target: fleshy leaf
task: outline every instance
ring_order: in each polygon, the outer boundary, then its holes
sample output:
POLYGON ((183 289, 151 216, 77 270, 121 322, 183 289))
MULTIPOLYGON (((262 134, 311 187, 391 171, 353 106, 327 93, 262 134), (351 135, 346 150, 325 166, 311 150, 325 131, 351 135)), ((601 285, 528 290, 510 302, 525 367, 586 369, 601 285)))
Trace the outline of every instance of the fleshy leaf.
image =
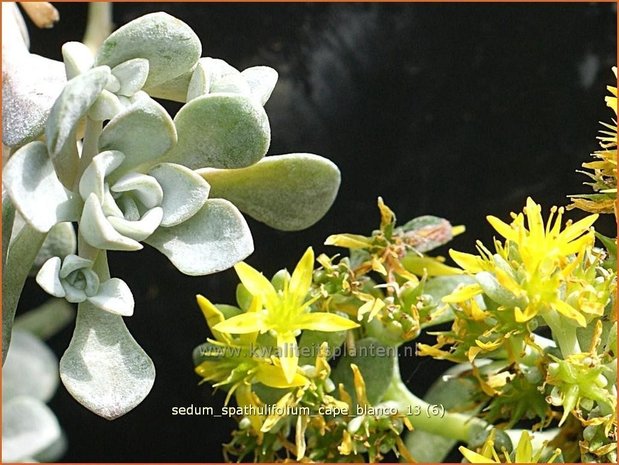
POLYGON ((37 283, 49 294, 56 297, 61 298, 65 297, 66 294, 60 281, 59 275, 61 264, 61 259, 58 257, 52 257, 43 264, 36 277, 37 283))
POLYGON ((117 278, 112 278, 101 284, 96 295, 87 299, 91 303, 98 308, 117 315, 126 316, 132 316, 134 309, 134 299, 131 291, 127 284, 122 280, 117 278))
POLYGON ((207 167, 224 168, 241 168, 254 164, 266 154, 270 143, 270 126, 264 109, 247 96, 235 94, 214 94, 195 98, 182 107, 174 119, 178 133, 178 142, 175 148, 166 156, 166 160, 184 165, 192 169, 207 167))
POLYGON ((152 168, 148 174, 156 179, 163 190, 163 200, 161 204, 163 211, 163 218, 160 226, 169 227, 174 226, 187 220, 200 210, 208 198, 210 187, 204 179, 191 170, 181 165, 166 163, 162 163, 152 168))
POLYGON ((299 352, 300 356, 299 361, 299 365, 314 364, 322 343, 327 342, 328 346, 328 356, 334 355, 334 353, 338 353, 339 349, 346 339, 346 331, 327 332, 307 330, 303 330, 299 343, 299 352))
POLYGON ((3 405, 2 420, 2 459, 3 463, 16 462, 30 458, 46 449, 62 435, 58 421, 51 410, 42 401, 28 397, 17 397, 3 405))
POLYGON ((152 86, 148 88, 148 94, 154 98, 164 99, 179 102, 185 102, 187 96, 189 83, 197 66, 197 63, 192 69, 168 81, 156 86, 152 86))
POLYGON ((249 85, 238 70, 223 60, 208 57, 200 59, 200 63, 207 72, 209 85, 208 90, 209 93, 232 93, 237 94, 250 95, 251 91, 249 85))
POLYGON ((121 316, 113 315, 97 308, 87 301, 79 305, 75 331, 68 348, 60 361, 60 374, 62 382, 73 397, 88 409, 109 420, 120 417, 138 405, 150 393, 155 377, 155 368, 150 358, 136 342, 127 329, 121 316))
POLYGON ((20 146, 35 139, 43 133, 51 108, 65 86, 66 82, 64 66, 61 62, 42 57, 34 54, 27 54, 16 61, 7 63, 3 54, 2 103, 2 131, 3 143, 10 147, 20 146))
POLYGON ((45 131, 48 150, 58 173, 59 178, 66 187, 72 187, 74 179, 77 173, 78 157, 76 148, 76 137, 78 122, 85 115, 104 89, 110 76, 110 69, 106 66, 100 66, 76 77, 67 83, 51 110, 45 131))
POLYGON ((85 202, 80 222, 80 232, 87 243, 96 248, 110 250, 122 250, 129 251, 142 249, 142 245, 138 242, 122 235, 112 226, 106 218, 101 205, 95 194, 92 192, 85 202))
POLYGON ((119 90, 115 93, 130 97, 142 88, 144 85, 148 76, 149 70, 149 60, 142 58, 135 58, 122 63, 112 68, 112 74, 119 80, 120 86, 119 90))
POLYGON ((394 374, 394 359, 396 348, 383 345, 375 339, 371 338, 365 338, 356 342, 354 352, 346 355, 339 360, 337 366, 332 373, 332 379, 336 385, 343 383, 347 391, 351 394, 355 392, 351 370, 351 364, 357 365, 366 383, 367 398, 372 405, 380 402, 390 384, 394 374))
MULTIPOLYGON (((480 410, 482 404, 476 404, 474 400, 476 395, 476 383, 472 377, 463 375, 463 372, 471 368, 467 365, 457 365, 444 373, 429 389, 423 399, 430 404, 442 405, 445 409, 474 414, 480 410)), ((456 443, 456 440, 418 429, 406 435, 405 442, 412 455, 419 463, 438 463, 442 462, 456 443)))
POLYGON ((103 90, 88 112, 88 116, 95 121, 101 121, 110 120, 124 109, 123 105, 115 94, 107 90, 103 90))
POLYGON ((2 394, 3 402, 18 396, 25 396, 32 397, 43 402, 49 401, 57 389, 58 383, 58 360, 52 351, 41 340, 26 332, 14 330, 11 344, 6 361, 2 369, 2 394))
POLYGON ((333 203, 340 184, 340 173, 336 165, 324 158, 310 154, 289 154, 285 155, 266 157, 255 165, 243 169, 231 170, 203 169, 198 172, 211 184, 211 197, 222 197, 230 200, 244 212, 274 228, 288 231, 304 229, 317 222, 327 211, 333 203))
POLYGON ((117 150, 125 154, 125 159, 114 175, 121 174, 144 163, 153 163, 172 147, 177 139, 176 129, 172 120, 165 109, 155 101, 149 98, 139 99, 139 100, 112 119, 103 130, 99 139, 99 147, 100 151, 109 150, 117 150))
POLYGON ((47 232, 56 224, 60 222, 78 220, 80 204, 79 199, 60 184, 48 155, 45 145, 41 142, 33 142, 19 149, 10 159, 3 172, 3 181, 13 202, 25 221, 41 232, 47 232))
POLYGON ((62 53, 67 79, 71 79, 80 74, 84 73, 92 67, 94 63, 94 57, 91 51, 87 46, 80 42, 74 41, 65 43, 62 47, 62 53))
POLYGON ((193 72, 187 88, 186 97, 186 101, 189 101, 201 96, 209 93, 211 81, 211 77, 206 67, 205 58, 201 58, 195 68, 193 72))
POLYGON ((145 87, 157 86, 178 76, 191 69, 198 60, 201 54, 201 44, 199 38, 188 25, 167 13, 159 12, 145 15, 128 23, 111 34, 103 43, 96 57, 96 64, 113 67, 133 58, 146 58, 149 62, 149 72, 145 87))
POLYGON ((105 196, 105 178, 119 166, 124 161, 125 157, 123 153, 118 151, 111 150, 102 152, 95 156, 82 175, 79 184, 79 192, 82 199, 86 200, 93 192, 99 201, 103 203, 105 196))
POLYGON ((168 257, 173 264, 183 273, 190 275, 203 275, 225 270, 247 257, 253 250, 253 242, 250 231, 243 217, 233 204, 223 199, 208 199, 200 210, 188 220, 176 226, 165 228, 161 227, 145 241, 168 257))
POLYGON ((267 66, 256 66, 245 69, 241 73, 241 74, 248 84, 252 95, 255 98, 263 105, 268 101, 276 85, 278 78, 278 74, 276 70, 267 66))

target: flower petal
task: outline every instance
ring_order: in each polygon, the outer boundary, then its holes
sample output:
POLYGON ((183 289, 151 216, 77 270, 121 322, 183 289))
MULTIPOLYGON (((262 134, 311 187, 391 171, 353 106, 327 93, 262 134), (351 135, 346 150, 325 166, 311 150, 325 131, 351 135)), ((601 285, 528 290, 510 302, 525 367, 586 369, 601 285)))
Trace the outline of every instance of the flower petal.
POLYGON ((301 306, 306 298, 310 289, 313 275, 314 255, 312 247, 308 247, 308 248, 296 266, 291 276, 288 286, 288 295, 294 303, 295 308, 301 306))
POLYGON ((199 211, 185 222, 169 228, 163 227, 158 228, 146 241, 169 258, 172 263, 182 272, 189 275, 202 275, 217 272, 231 267, 248 256, 253 250, 253 241, 247 224, 238 210, 228 201, 221 199, 209 199, 199 211))
POLYGON ((234 334, 245 334, 264 331, 266 328, 264 321, 264 314, 257 312, 252 312, 235 316, 220 322, 213 326, 213 329, 220 332, 234 334))
POLYGON ((518 235, 516 231, 509 225, 505 223, 497 217, 490 215, 486 217, 487 220, 496 231, 505 238, 512 241, 517 242, 518 240, 518 235))
POLYGON ((570 305, 560 299, 556 299, 551 305, 557 311, 568 318, 575 321, 579 326, 584 327, 587 325, 584 315, 570 305))
POLYGON ((470 273, 476 273, 484 270, 483 264, 483 260, 479 257, 468 253, 461 252, 451 249, 450 248, 449 254, 454 261, 462 268, 466 271, 470 273))
POLYGON ((286 381, 290 384, 294 380, 298 365, 298 348, 295 336, 292 332, 277 333, 277 343, 279 355, 279 359, 286 381))
POLYGON ((305 153, 290 154, 266 157, 254 165, 244 168, 232 170, 204 169, 198 172, 211 184, 211 196, 229 199, 243 211, 259 221, 278 229, 289 231, 300 230, 311 226, 324 216, 333 203, 340 185, 340 172, 336 165, 327 159, 316 155, 305 153))
POLYGON ((267 386, 275 388, 284 388, 303 386, 308 383, 307 378, 300 374, 295 372, 292 381, 287 380, 281 367, 265 364, 260 364, 255 376, 255 380, 267 386))
POLYGON ((295 322, 295 326, 300 329, 304 329, 329 332, 342 331, 359 327, 359 324, 347 318, 335 314, 323 312, 316 312, 312 313, 308 313, 303 315, 295 322))
POLYGON ((279 300, 277 293, 271 282, 261 273, 249 265, 241 261, 234 266, 236 272, 241 282, 250 294, 264 299, 266 304, 271 307, 275 307, 279 300))

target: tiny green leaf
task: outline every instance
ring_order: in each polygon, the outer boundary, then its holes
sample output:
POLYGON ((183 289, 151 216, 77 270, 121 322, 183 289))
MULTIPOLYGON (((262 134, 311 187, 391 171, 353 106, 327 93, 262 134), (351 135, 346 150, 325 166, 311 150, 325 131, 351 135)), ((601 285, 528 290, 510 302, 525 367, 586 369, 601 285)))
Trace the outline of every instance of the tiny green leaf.
POLYGON ((208 167, 223 168, 241 168, 254 164, 266 154, 270 143, 270 126, 264 109, 247 96, 235 94, 214 94, 196 98, 187 103, 177 114, 174 120, 178 134, 178 142, 175 148, 166 156, 166 160, 187 166, 192 169, 208 167))
POLYGON ((213 273, 227 269, 248 256, 253 250, 253 242, 249 228, 240 212, 228 201, 221 199, 209 199, 199 211, 186 221, 170 228, 161 227, 145 241, 168 257, 173 264, 183 273, 190 275, 203 275, 213 273))
POLYGON ((134 309, 134 299, 131 290, 125 282, 117 278, 111 278, 101 284, 96 295, 86 299, 96 307, 112 314, 123 316, 132 316, 134 309))
POLYGON ((96 57, 96 64, 113 67, 134 58, 146 58, 149 62, 149 73, 145 86, 150 87, 159 85, 184 73, 193 67, 201 55, 201 44, 199 38, 188 25, 168 14, 161 12, 144 15, 126 24, 111 34, 103 43, 96 57))
POLYGON ((272 227, 289 231, 307 228, 323 217, 334 201, 340 184, 340 173, 336 165, 324 158, 310 154, 289 154, 285 155, 266 157, 256 164, 246 168, 234 170, 203 169, 198 172, 211 184, 211 196, 229 199, 244 212, 272 227))
POLYGON ((150 393, 155 377, 155 368, 150 358, 136 342, 127 329, 121 316, 102 311, 89 302, 85 302, 79 305, 75 331, 69 346, 60 362, 60 374, 62 382, 73 397, 84 406, 98 415, 110 420, 120 417, 138 405, 150 393))

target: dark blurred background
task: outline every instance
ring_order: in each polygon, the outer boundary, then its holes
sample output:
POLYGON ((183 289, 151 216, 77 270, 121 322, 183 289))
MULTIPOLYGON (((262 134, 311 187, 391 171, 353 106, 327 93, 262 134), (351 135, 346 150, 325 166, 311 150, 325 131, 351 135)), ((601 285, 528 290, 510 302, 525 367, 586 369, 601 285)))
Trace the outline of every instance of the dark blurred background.
MULTIPOLYGON (((603 104, 607 85, 615 81, 611 71, 616 55, 616 7, 615 3, 539 4, 358 4, 339 3, 247 4, 122 3, 114 6, 114 23, 121 25, 145 13, 163 10, 187 22, 203 40, 203 55, 222 58, 238 68, 266 64, 279 71, 280 80, 267 106, 273 137, 269 153, 312 152, 331 158, 342 169, 340 194, 328 215, 307 231, 287 233, 272 230, 248 218, 257 249, 247 262, 268 274, 287 266, 290 270, 309 244, 318 252, 336 253, 336 249, 322 245, 328 234, 340 232, 367 234, 378 225, 377 197, 381 195, 402 221, 424 214, 435 214, 467 227, 467 232, 450 245, 461 250, 472 250, 476 238, 490 244, 493 232, 484 219, 488 213, 507 219, 510 211, 519 211, 530 194, 546 210, 552 205, 567 205, 566 194, 588 192, 576 170, 595 148, 599 121, 611 121, 611 112, 603 104)), ((200 292, 216 302, 233 303, 237 277, 230 271, 207 277, 184 277, 161 255, 148 247, 139 253, 110 253, 111 272, 131 285, 136 302, 136 315, 125 320, 131 332, 154 361, 158 373, 153 391, 138 408, 112 423, 99 418, 76 403, 61 386, 51 404, 70 440, 64 461, 222 462, 221 443, 228 441, 233 422, 198 416, 171 416, 172 406, 222 405, 224 396, 199 383, 191 362, 191 350, 208 336, 206 326, 194 298, 200 292)), ((32 51, 60 60, 60 47, 65 41, 82 39, 87 6, 79 3, 57 4, 62 20, 53 30, 31 31, 32 51)), ((421 395, 448 364, 410 358, 402 361, 404 375, 413 391, 421 395)), ((26 309, 46 299, 41 290, 29 282, 21 307, 26 309)), ((71 327, 50 341, 60 357, 71 339, 71 327)), ((614 224, 609 220, 598 227, 611 236, 614 224)))

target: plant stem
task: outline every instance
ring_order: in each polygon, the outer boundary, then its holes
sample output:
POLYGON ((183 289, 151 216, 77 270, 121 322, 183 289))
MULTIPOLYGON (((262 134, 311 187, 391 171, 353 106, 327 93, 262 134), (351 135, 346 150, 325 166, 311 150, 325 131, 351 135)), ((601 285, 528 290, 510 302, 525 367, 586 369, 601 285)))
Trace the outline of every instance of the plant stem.
POLYGON ((485 421, 476 417, 464 414, 448 412, 444 412, 444 416, 432 415, 426 414, 432 406, 409 391, 401 379, 397 357, 394 366, 394 376, 392 382, 383 399, 385 401, 395 401, 400 405, 400 409, 405 412, 419 412, 422 414, 416 415, 409 415, 408 417, 414 428, 434 434, 468 443, 475 434, 488 428, 489 426, 485 421))
POLYGON ((112 3, 108 2, 94 2, 89 4, 87 24, 85 33, 83 43, 88 46, 93 53, 95 53, 101 45, 105 39, 109 36, 112 31, 113 26, 112 15, 112 3))
POLYGON ((6 260, 6 266, 3 270, 2 283, 2 309, 3 313, 2 326, 2 336, 3 364, 6 357, 10 343, 13 323, 17 307, 23 287, 31 269, 38 252, 42 245, 47 233, 42 233, 26 223, 9 245, 6 260))
POLYGON ((554 310, 550 310, 542 314, 544 320, 551 329, 553 338, 556 342, 561 352, 564 359, 571 355, 581 353, 581 349, 578 340, 575 326, 563 318, 554 310))
POLYGON ((74 192, 78 192, 79 182, 84 172, 93 159, 98 153, 98 140, 102 130, 102 122, 93 120, 89 117, 86 117, 86 124, 85 133, 83 141, 81 157, 80 158, 78 176, 76 176, 74 188, 74 192))
POLYGON ((5 269, 8 249, 12 233, 15 215, 15 208, 7 192, 3 188, 2 195, 2 269, 5 269))

